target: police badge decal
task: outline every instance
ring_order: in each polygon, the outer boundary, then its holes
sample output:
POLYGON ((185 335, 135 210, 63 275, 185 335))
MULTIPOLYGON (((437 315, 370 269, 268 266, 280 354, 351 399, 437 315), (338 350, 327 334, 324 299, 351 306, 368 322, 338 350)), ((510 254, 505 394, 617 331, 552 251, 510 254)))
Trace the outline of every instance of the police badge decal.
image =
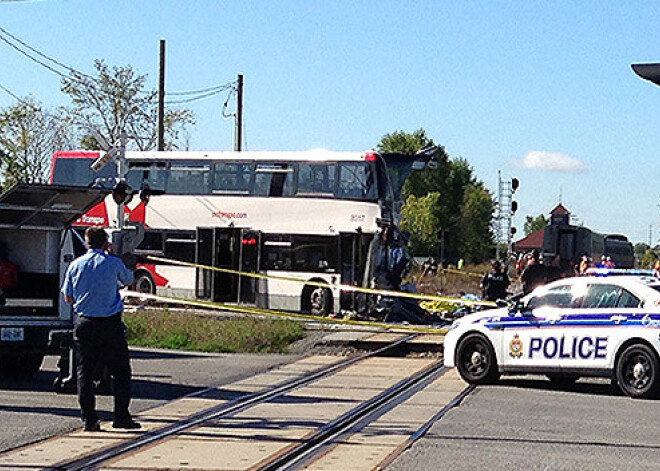
POLYGON ((520 339, 518 334, 515 334, 509 346, 510 346, 510 351, 509 353, 512 358, 519 358, 522 356, 523 352, 523 344, 521 340, 520 339))

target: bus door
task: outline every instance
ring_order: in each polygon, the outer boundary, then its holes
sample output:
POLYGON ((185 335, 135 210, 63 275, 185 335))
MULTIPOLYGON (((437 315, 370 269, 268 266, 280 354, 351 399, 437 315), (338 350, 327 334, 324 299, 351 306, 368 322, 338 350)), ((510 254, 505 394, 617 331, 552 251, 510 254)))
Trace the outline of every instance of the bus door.
POLYGON ((232 302, 255 303, 256 278, 243 276, 233 272, 248 272, 253 273, 258 272, 260 239, 260 232, 241 228, 201 228, 197 228, 196 257, 197 264, 229 270, 227 272, 201 268, 197 268, 197 297, 211 300, 215 302, 232 302))
MULTIPOLYGON (((231 228, 204 228, 198 227, 196 242, 196 264, 217 268, 232 270, 237 270, 240 253, 240 237, 241 229, 231 228)), ((197 268, 196 275, 197 298, 208 299, 214 302, 238 302, 238 278, 236 274, 204 268, 197 268)))
MULTIPOLYGON (((373 235, 360 232, 351 232, 349 233, 340 233, 339 242, 339 246, 341 273, 341 284, 356 286, 364 286, 364 281, 365 269, 367 265, 368 254, 369 248, 373 235)), ((352 292, 346 292, 341 294, 341 309, 355 310, 360 311, 360 306, 365 307, 364 294, 352 292)))
MULTIPOLYGON (((240 260, 239 266, 241 272, 252 273, 259 273, 261 237, 261 232, 245 229, 241 229, 240 260)), ((256 300, 257 280, 255 277, 243 276, 239 275, 238 278, 240 297, 239 302, 251 304, 254 304, 256 300)))

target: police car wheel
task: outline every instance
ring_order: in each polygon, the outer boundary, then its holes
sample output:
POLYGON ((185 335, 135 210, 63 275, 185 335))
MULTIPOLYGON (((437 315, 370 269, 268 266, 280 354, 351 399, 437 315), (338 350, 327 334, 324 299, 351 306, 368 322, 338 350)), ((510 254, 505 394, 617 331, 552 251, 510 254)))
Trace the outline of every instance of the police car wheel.
POLYGON ((637 398, 649 398, 655 396, 658 390, 659 384, 658 378, 659 368, 658 360, 653 350, 646 345, 642 344, 635 344, 626 348, 620 356, 616 366, 616 375, 618 384, 621 390, 630 397, 637 398))
POLYGON ((459 374, 467 382, 473 384, 483 384, 495 381, 499 377, 495 354, 490 342, 480 334, 469 334, 460 341, 457 348, 456 357, 457 361, 456 363, 459 374))

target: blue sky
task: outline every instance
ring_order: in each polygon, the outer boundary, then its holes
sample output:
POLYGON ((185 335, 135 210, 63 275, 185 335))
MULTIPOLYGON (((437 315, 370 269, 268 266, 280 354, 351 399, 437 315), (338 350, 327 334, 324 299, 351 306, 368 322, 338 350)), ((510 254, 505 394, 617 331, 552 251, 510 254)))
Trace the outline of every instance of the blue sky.
MULTIPOLYGON (((174 91, 197 89, 234 80, 239 72, 245 75, 245 141, 249 150, 302 150, 306 149, 365 150, 374 147, 386 132, 422 128, 453 157, 465 157, 490 190, 496 193, 498 169, 505 178, 518 177, 522 183, 516 197, 520 208, 513 221, 521 233, 525 215, 547 214, 560 200, 587 226, 602 233, 624 233, 634 242, 648 242, 650 227, 654 244, 660 239, 660 161, 656 155, 660 145, 660 88, 638 78, 630 69, 631 62, 660 62, 660 3, 601 1, 560 2, 490 1, 301 1, 41 0, 0 0, 0 25, 35 48, 90 74, 94 59, 103 58, 110 65, 133 65, 156 85, 159 39, 167 39, 167 90, 174 91)), ((0 42, 0 84, 20 96, 32 95, 50 107, 69 103, 59 89, 59 78, 0 42)), ((195 150, 225 150, 233 148, 233 124, 220 115, 225 95, 190 104, 199 122, 192 130, 191 148, 195 150)), ((0 90, 0 109, 12 105, 15 99, 0 90)))

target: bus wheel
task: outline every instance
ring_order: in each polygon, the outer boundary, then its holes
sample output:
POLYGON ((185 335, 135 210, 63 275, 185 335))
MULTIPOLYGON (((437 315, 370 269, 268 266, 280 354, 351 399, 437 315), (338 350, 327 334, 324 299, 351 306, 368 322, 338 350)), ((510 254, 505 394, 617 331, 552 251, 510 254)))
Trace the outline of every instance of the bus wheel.
POLYGON ((332 295, 329 289, 320 287, 308 286, 303 290, 303 311, 308 312, 316 316, 326 316, 330 314, 331 308, 332 295))
POLYGON ((641 343, 628 346, 621 354, 616 364, 616 376, 619 387, 624 393, 633 398, 649 398, 655 396, 660 386, 660 380, 658 379, 659 369, 659 362, 653 350, 646 345, 641 343))
POLYGON ((135 291, 148 294, 156 294, 156 286, 152 276, 149 272, 141 271, 135 274, 134 287, 135 291))

